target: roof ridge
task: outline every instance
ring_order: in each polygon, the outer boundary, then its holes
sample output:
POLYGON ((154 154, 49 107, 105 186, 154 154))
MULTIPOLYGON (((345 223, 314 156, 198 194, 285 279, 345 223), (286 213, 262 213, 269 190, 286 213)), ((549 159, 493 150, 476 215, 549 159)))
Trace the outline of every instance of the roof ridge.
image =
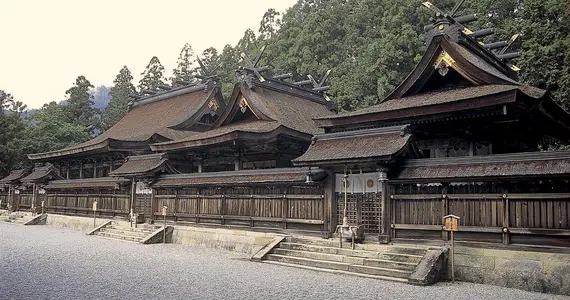
POLYGON ((440 158, 414 159, 410 159, 405 162, 402 167, 426 167, 435 166, 458 165, 485 164, 494 163, 500 163, 523 162, 531 160, 539 160, 541 161, 559 159, 570 159, 570 150, 562 150, 558 151, 543 151, 531 152, 511 153, 477 156, 450 157, 440 158))
POLYGON ((348 131, 344 131, 332 133, 328 133, 316 135, 313 138, 314 141, 319 140, 342 139, 343 138, 353 138, 357 133, 359 137, 363 137, 372 135, 385 134, 395 133, 399 134, 403 136, 406 135, 409 128, 409 124, 404 125, 400 125, 383 127, 364 129, 348 131))
POLYGON ((201 83, 196 85, 190 86, 184 86, 177 88, 172 89, 164 92, 142 98, 136 101, 134 101, 131 109, 137 107, 164 100, 194 92, 202 90, 205 92, 209 92, 206 90, 207 84, 201 83))

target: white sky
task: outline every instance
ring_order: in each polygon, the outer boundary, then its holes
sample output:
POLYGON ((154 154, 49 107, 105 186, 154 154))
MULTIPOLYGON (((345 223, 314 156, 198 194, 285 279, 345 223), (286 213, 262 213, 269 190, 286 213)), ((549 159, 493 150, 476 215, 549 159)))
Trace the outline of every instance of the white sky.
POLYGON ((267 9, 274 8, 281 13, 298 1, 294 0, 185 0, 162 0, 158 1, 144 0, 100 0, 96 1, 72 0, 0 0, 0 89, 12 94, 16 100, 24 102, 30 108, 40 108, 45 102, 65 100, 65 90, 72 86, 77 76, 84 75, 94 86, 103 85, 110 86, 123 65, 127 65, 135 78, 132 82, 137 85, 141 73, 152 56, 158 56, 164 66, 169 77, 182 47, 187 42, 191 44, 196 54, 200 54, 204 49, 213 46, 220 52, 225 44, 235 45, 248 27, 257 32, 262 17, 267 9))

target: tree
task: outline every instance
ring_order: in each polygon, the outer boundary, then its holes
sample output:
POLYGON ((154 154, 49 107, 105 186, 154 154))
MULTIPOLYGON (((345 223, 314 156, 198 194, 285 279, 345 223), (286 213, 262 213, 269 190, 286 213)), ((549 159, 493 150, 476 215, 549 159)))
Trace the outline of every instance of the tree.
POLYGON ((5 175, 11 170, 21 166, 25 158, 24 153, 22 150, 22 145, 24 138, 23 133, 25 129, 25 125, 22 119, 22 113, 26 110, 26 106, 21 102, 15 101, 11 95, 0 89, 0 175, 5 175))
POLYGON ((557 102, 567 109, 570 109, 570 35, 570 2, 563 0, 549 0, 545 1, 533 0, 526 0, 524 4, 521 33, 523 33, 522 54, 519 63, 521 70, 520 79, 524 82, 550 91, 557 102))
POLYGON ((166 79, 163 74, 165 70, 160 61, 156 56, 153 56, 146 67, 145 72, 144 70, 141 74, 143 77, 139 80, 138 90, 142 92, 143 90, 157 91, 160 85, 165 85, 166 79))
POLYGON ((67 109, 67 105, 60 105, 54 102, 45 105, 36 113, 32 117, 25 131, 26 140, 23 146, 24 153, 37 153, 61 149, 70 146, 89 140, 90 136, 83 126, 69 122, 67 109))
POLYGON ((118 122, 128 111, 129 95, 136 91, 134 86, 131 82, 133 78, 130 71, 127 66, 123 66, 113 82, 114 86, 110 90, 111 99, 103 114, 103 129, 106 130, 118 122))
POLYGON ((260 23, 259 33, 259 37, 258 39, 262 41, 270 39, 277 33, 281 25, 281 20, 279 17, 281 14, 272 8, 266 11, 260 23))
POLYGON ((96 135, 101 127, 101 123, 98 117, 99 110, 94 107, 93 97, 89 91, 95 87, 83 76, 78 76, 73 86, 66 91, 66 94, 68 98, 63 108, 64 113, 67 119, 67 122, 84 128, 84 131, 92 135, 96 135))
POLYGON ((14 103, 14 100, 12 95, 2 90, 0 90, 0 116, 4 114, 5 110, 9 109, 14 103))
POLYGON ((173 71, 173 75, 170 80, 173 86, 177 80, 187 81, 190 82, 194 80, 195 72, 195 62, 194 53, 192 48, 190 44, 186 43, 183 47, 178 58, 177 63, 177 67, 173 71))

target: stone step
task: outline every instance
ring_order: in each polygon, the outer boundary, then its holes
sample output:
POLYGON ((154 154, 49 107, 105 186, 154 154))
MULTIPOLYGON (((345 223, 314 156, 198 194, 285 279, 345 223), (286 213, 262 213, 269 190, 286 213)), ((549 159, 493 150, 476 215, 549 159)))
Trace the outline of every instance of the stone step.
POLYGON ((101 228, 110 230, 126 232, 139 233, 147 235, 155 231, 155 230, 146 229, 142 229, 125 227, 105 226, 107 227, 101 228))
POLYGON ((418 264, 413 263, 392 261, 388 260, 383 260, 370 258, 366 258, 325 253, 295 250, 277 248, 272 250, 271 254, 277 254, 287 256, 299 257, 325 261, 340 262, 352 264, 376 267, 381 268, 396 269, 400 270, 413 271, 418 264))
POLYGON ((109 232, 97 232, 95 235, 103 237, 111 238, 121 240, 136 242, 140 242, 142 239, 143 238, 126 235, 117 234, 109 232))
POLYGON ((352 272, 339 270, 325 269, 308 266, 303 265, 293 264, 276 261, 271 261, 265 260, 264 263, 272 264, 282 266, 289 267, 298 268, 315 271, 320 272, 324 272, 328 273, 346 275, 367 278, 383 280, 406 283, 409 281, 405 278, 399 278, 383 276, 372 275, 352 272))
MULTIPOLYGON (((286 242, 291 243, 310 245, 329 247, 334 247, 339 248, 339 239, 314 239, 294 237, 287 237, 286 242)), ((382 252, 385 253, 394 253, 414 255, 422 256, 423 257, 429 248, 427 247, 409 247, 401 245, 396 246, 386 246, 382 252)), ((371 251, 370 249, 375 247, 377 244, 355 244, 355 250, 360 250, 371 251)), ((343 249, 351 249, 351 246, 350 242, 343 242, 343 249)))
POLYGON ((370 266, 356 265, 348 263, 327 261, 298 257, 275 254, 268 254, 266 257, 268 261, 274 261, 298 265, 308 266, 317 268, 346 271, 356 273, 397 278, 408 278, 412 271, 406 271, 394 269, 372 267, 370 266))
POLYGON ((384 260, 388 260, 400 262, 419 263, 423 256, 418 255, 395 253, 373 251, 361 250, 354 250, 342 248, 334 247, 323 246, 302 244, 285 242, 280 242, 279 248, 304 251, 317 252, 355 257, 368 258, 384 260))
POLYGON ((151 233, 162 227, 163 226, 146 226, 132 227, 124 225, 120 225, 112 223, 112 224, 105 227, 106 228, 111 228, 121 230, 133 231, 138 232, 151 233))
POLYGON ((140 238, 141 239, 149 235, 149 233, 148 233, 129 231, 121 229, 105 228, 101 228, 99 232, 102 233, 107 233, 115 235, 127 236, 128 237, 140 238))

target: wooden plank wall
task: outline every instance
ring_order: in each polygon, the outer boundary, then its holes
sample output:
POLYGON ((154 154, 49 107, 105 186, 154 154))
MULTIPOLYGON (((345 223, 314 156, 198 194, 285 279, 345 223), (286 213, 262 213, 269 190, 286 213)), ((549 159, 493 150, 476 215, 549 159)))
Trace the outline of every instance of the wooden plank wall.
POLYGON ((8 204, 9 200, 8 190, 2 191, 1 189, 0 191, 0 209, 6 209, 8 204))
POLYGON ((325 201, 323 184, 307 185, 295 184, 297 185, 277 185, 273 186, 259 185, 226 187, 216 186, 208 186, 181 188, 156 188, 152 206, 155 210, 155 217, 162 220, 161 211, 162 206, 167 206, 167 218, 172 221, 255 227, 265 227, 314 231, 323 231, 325 223, 325 201))
POLYGON ((442 231, 442 217, 448 214, 453 214, 461 217, 459 223, 460 229, 456 236, 458 241, 508 244, 570 247, 570 193, 567 180, 551 180, 502 183, 481 183, 442 185, 423 185, 411 184, 393 185, 391 198, 392 204, 391 218, 393 238, 415 239, 448 239, 447 233, 442 231))
POLYGON ((69 215, 93 215, 92 205, 94 201, 97 201, 97 210, 96 214, 99 216, 128 216, 130 204, 130 189, 117 190, 109 189, 82 189, 80 190, 51 190, 40 197, 45 201, 45 212, 69 215))

